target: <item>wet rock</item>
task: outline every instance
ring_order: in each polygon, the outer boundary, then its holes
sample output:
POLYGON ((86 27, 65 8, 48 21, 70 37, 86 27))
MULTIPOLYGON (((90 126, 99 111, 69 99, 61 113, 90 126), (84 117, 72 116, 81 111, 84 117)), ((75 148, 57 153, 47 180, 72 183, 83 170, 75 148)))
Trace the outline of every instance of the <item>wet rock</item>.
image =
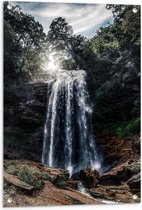
POLYGON ((97 198, 107 200, 118 202, 128 203, 135 202, 139 202, 139 199, 135 200, 133 200, 133 194, 131 193, 129 188, 127 184, 126 185, 114 186, 97 186, 99 187, 89 189, 88 192, 95 198, 97 198))
POLYGON ((69 187, 75 190, 77 190, 79 182, 80 181, 74 180, 68 180, 67 183, 67 187, 69 187))
POLYGON ((131 192, 134 194, 138 195, 140 198, 140 181, 141 183, 140 178, 140 173, 137 174, 131 177, 131 179, 129 179, 127 183, 129 187, 131 192))
POLYGON ((120 185, 122 182, 127 181, 133 176, 133 175, 138 173, 140 169, 140 162, 139 160, 135 161, 130 159, 131 160, 129 160, 124 163, 118 165, 114 167, 107 172, 105 173, 100 177, 99 184, 104 185, 120 185))
POLYGON ((91 168, 87 168, 84 170, 79 171, 81 172, 77 172, 74 174, 73 175, 71 178, 71 180, 75 180, 82 181, 83 186, 89 189, 89 188, 94 187, 97 185, 100 175, 99 174, 96 170, 92 170, 91 168))

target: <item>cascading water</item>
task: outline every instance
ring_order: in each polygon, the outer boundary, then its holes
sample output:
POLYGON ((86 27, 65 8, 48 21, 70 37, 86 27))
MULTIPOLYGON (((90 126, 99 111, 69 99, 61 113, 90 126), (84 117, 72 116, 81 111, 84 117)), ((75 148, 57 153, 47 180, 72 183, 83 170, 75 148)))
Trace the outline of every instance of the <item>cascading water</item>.
POLYGON ((99 166, 99 161, 96 149, 94 136, 92 130, 91 117, 92 113, 92 109, 90 103, 89 95, 86 82, 86 72, 82 70, 77 71, 73 70, 71 71, 59 71, 56 75, 55 81, 50 82, 47 95, 48 99, 47 106, 47 111, 46 120, 44 128, 44 139, 43 144, 42 163, 50 166, 51 167, 59 167, 68 169, 71 174, 76 171, 88 167, 95 168, 96 165, 99 166))

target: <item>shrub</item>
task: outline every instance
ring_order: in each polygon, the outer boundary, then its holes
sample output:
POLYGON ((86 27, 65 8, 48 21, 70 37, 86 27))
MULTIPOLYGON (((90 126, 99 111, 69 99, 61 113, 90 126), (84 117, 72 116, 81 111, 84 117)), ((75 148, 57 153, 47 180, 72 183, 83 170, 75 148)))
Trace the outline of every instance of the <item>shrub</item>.
POLYGON ((135 118, 126 124, 125 126, 121 126, 116 129, 116 134, 119 138, 124 139, 132 139, 132 137, 140 131, 140 118, 138 117, 139 118, 135 118))
POLYGON ((22 166, 19 171, 17 175, 18 175, 18 178, 27 183, 35 187, 35 189, 39 189, 43 186, 43 182, 42 179, 41 174, 38 169, 32 167, 22 166))
POLYGON ((140 172, 140 164, 135 164, 131 166, 131 169, 132 173, 136 174, 140 172))
POLYGON ((4 167, 7 173, 14 175, 18 174, 17 173, 17 170, 15 164, 16 166, 16 164, 15 160, 10 160, 12 161, 4 162, 4 167))
POLYGON ((9 165, 5 167, 7 173, 14 175, 16 175, 16 169, 14 165, 9 165))
POLYGON ((55 186, 62 189, 65 188, 67 180, 67 177, 64 175, 59 175, 56 180, 55 182, 55 186))
POLYGON ((101 132, 105 134, 110 134, 115 135, 119 138, 125 140, 132 139, 134 135, 135 135, 140 132, 140 118, 138 117, 131 120, 132 121, 127 121, 115 123, 110 123, 103 125, 102 124, 101 132))
POLYGON ((48 173, 44 173, 43 175, 42 173, 42 179, 45 180, 52 181, 52 180, 49 174, 48 173))

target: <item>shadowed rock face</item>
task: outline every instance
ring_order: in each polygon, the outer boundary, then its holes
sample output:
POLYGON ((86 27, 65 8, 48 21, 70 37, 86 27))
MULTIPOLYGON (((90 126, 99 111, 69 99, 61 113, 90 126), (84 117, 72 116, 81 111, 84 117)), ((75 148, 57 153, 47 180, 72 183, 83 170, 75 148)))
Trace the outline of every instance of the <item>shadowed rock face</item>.
POLYGON ((16 154, 15 158, 19 156, 28 159, 34 160, 40 162, 41 160, 42 149, 43 135, 43 130, 45 118, 46 107, 46 103, 47 85, 44 83, 23 83, 25 84, 20 83, 15 85, 10 83, 9 87, 5 90, 5 109, 4 120, 5 124, 4 131, 5 157, 10 158, 11 154, 10 149, 16 154))

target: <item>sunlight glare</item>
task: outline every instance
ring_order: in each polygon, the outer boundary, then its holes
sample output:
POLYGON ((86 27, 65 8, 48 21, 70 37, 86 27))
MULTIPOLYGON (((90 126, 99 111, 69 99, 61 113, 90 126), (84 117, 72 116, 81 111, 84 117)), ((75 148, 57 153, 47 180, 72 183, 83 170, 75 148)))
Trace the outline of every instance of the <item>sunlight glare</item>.
POLYGON ((60 64, 58 56, 57 57, 56 52, 53 52, 49 54, 48 57, 48 61, 46 61, 43 65, 43 70, 46 71, 50 71, 54 72, 60 69, 60 64))
POLYGON ((50 51, 49 49, 49 53, 48 51, 45 59, 45 62, 43 62, 43 70, 49 73, 49 72, 54 74, 55 73, 58 71, 61 71, 62 69, 62 62, 64 61, 68 61, 66 60, 71 59, 71 57, 70 52, 69 54, 66 50, 58 52, 56 51, 50 51))

